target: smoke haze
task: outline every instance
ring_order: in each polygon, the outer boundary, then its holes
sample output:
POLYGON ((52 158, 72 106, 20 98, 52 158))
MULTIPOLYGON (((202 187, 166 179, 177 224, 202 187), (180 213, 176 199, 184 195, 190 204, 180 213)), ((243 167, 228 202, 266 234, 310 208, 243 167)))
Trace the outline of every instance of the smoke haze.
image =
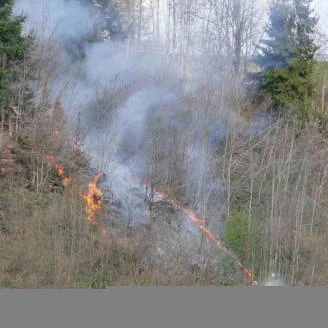
MULTIPOLYGON (((174 182, 182 175, 183 200, 196 210, 213 216, 213 221, 210 226, 217 233, 222 232, 221 216, 225 212, 226 192, 225 183, 216 177, 216 155, 214 151, 216 144, 224 139, 230 127, 234 126, 238 129, 245 125, 245 120, 227 108, 218 105, 206 107, 206 101, 201 99, 202 79, 195 75, 190 78, 187 85, 174 62, 147 52, 140 56, 134 48, 129 48, 123 43, 106 41, 88 44, 85 40, 86 36, 91 35, 99 24, 99 16, 88 7, 81 5, 78 1, 48 0, 17 0, 15 7, 15 14, 23 12, 27 15, 26 32, 34 28, 40 43, 54 42, 56 50, 49 55, 53 60, 58 59, 60 66, 56 75, 52 77, 49 87, 53 98, 61 97, 67 115, 69 129, 73 133, 79 116, 84 150, 90 157, 91 166, 106 173, 106 183, 113 191, 114 197, 122 204, 121 215, 132 223, 149 222, 150 218, 148 205, 144 201, 144 188, 133 177, 137 175, 143 181, 151 174, 155 182, 167 182, 169 176, 174 182), (165 162, 154 163, 153 155, 155 151, 164 156, 165 162)), ((186 223, 186 234, 191 232, 199 239, 199 230, 186 223)), ((213 90, 218 89, 214 83, 213 90)))

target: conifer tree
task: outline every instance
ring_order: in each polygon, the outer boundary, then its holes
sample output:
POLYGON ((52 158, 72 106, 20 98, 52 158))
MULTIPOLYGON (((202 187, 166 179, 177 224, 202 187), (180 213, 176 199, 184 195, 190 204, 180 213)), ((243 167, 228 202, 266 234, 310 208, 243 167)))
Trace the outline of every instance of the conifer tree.
POLYGON ((288 2, 280 0, 273 0, 269 9, 269 25, 266 30, 267 38, 260 41, 260 45, 258 47, 261 52, 256 59, 257 64, 264 70, 287 68, 294 55, 295 43, 295 39, 293 36, 294 19, 291 6, 288 2))
POLYGON ((293 0, 287 1, 279 0, 275 0, 270 7, 270 23, 267 31, 268 39, 262 40, 260 48, 263 52, 257 57, 257 62, 264 72, 264 79, 262 85, 263 89, 272 97, 271 109, 292 112, 302 119, 308 119, 309 117, 311 99, 313 91, 312 78, 312 71, 315 54, 318 48, 315 43, 315 30, 318 19, 313 13, 311 6, 312 0, 293 0))
POLYGON ((14 17, 12 13, 13 11, 13 0, 0 0, 0 107, 3 103, 4 99, 8 85, 10 81, 11 76, 10 75, 12 66, 23 57, 25 44, 24 39, 21 33, 22 31, 22 25, 24 21, 24 17, 14 17))

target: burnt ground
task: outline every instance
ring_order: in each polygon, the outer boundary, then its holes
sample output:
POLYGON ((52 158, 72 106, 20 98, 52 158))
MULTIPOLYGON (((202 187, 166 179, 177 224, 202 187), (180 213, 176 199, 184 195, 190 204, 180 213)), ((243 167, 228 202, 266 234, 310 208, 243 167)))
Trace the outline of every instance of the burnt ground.
MULTIPOLYGON (((169 204, 164 201, 158 201, 152 204, 151 212, 148 212, 148 217, 141 221, 135 221, 129 224, 127 219, 122 219, 124 211, 124 204, 119 201, 112 201, 111 206, 111 213, 108 223, 109 228, 115 230, 115 235, 119 234, 121 239, 134 246, 138 257, 144 264, 148 271, 152 272, 155 277, 158 270, 168 278, 168 284, 184 284, 190 278, 205 284, 236 284, 243 280, 242 275, 237 268, 230 269, 233 267, 230 258, 230 268, 227 273, 226 263, 227 259, 223 251, 198 228, 181 210, 174 208, 169 204), (174 277, 175 281, 170 281, 170 276, 174 277)), ((217 225, 209 220, 208 227, 217 225)), ((164 280, 160 279, 156 282, 161 284, 164 280)))

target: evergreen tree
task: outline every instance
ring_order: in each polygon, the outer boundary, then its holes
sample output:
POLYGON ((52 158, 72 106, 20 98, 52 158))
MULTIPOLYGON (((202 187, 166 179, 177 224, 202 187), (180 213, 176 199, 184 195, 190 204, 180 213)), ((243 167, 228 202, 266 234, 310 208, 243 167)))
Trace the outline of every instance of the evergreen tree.
POLYGON ((295 48, 295 38, 293 37, 294 23, 294 19, 292 9, 288 2, 281 0, 274 0, 269 9, 269 20, 270 24, 266 30, 267 39, 262 39, 258 47, 261 52, 256 59, 256 63, 264 70, 283 68, 287 68, 294 55, 293 51, 295 48))
POLYGON ((309 115, 311 99, 313 91, 312 78, 312 71, 315 54, 318 49, 315 44, 315 30, 318 19, 313 14, 311 7, 312 0, 295 0, 289 1, 275 0, 270 9, 270 24, 267 33, 270 38, 266 40, 262 40, 262 53, 258 59, 258 63, 265 73, 262 83, 263 88, 272 98, 272 104, 271 109, 284 111, 288 110, 297 116, 302 119, 308 119, 309 115))
POLYGON ((311 4, 312 0, 294 0, 295 14, 296 36, 295 36, 297 48, 298 50, 296 54, 299 60, 308 61, 312 61, 318 48, 315 44, 315 32, 316 26, 318 22, 318 18, 313 14, 313 10, 311 8, 311 4))
POLYGON ((23 57, 25 44, 23 36, 21 34, 22 29, 22 25, 24 21, 24 17, 13 17, 12 13, 13 7, 13 0, 0 0, 0 105, 3 105, 3 103, 7 88, 10 81, 11 74, 11 69, 13 65, 23 57))

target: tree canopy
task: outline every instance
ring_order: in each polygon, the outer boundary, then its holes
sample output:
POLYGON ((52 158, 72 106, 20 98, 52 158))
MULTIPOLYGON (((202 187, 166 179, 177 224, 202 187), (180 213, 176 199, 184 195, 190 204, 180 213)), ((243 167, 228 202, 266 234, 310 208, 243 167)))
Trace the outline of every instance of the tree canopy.
POLYGON ((303 119, 307 119, 309 112, 309 105, 313 90, 312 83, 312 68, 315 55, 317 48, 314 37, 316 25, 318 21, 311 8, 312 0, 293 0, 289 1, 275 0, 271 5, 269 13, 269 25, 266 31, 267 35, 267 39, 262 39, 259 46, 260 52, 256 60, 258 64, 265 74, 262 84, 263 89, 272 97, 272 104, 271 108, 275 110, 282 110, 290 109, 298 116, 303 119))
POLYGON ((21 33, 22 29, 22 25, 24 21, 24 17, 20 16, 14 17, 12 13, 13 9, 13 0, 0 0, 0 102, 2 102, 7 85, 10 79, 10 69, 13 64, 18 60, 22 59, 24 52, 25 40, 21 33))
POLYGON ((295 39, 293 36, 293 17, 291 7, 287 2, 277 0, 272 3, 269 9, 269 17, 270 23, 266 30, 267 38, 260 41, 260 45, 258 46, 260 53, 256 60, 258 64, 262 69, 267 70, 279 68, 286 68, 294 55, 293 51, 295 48, 295 39))

